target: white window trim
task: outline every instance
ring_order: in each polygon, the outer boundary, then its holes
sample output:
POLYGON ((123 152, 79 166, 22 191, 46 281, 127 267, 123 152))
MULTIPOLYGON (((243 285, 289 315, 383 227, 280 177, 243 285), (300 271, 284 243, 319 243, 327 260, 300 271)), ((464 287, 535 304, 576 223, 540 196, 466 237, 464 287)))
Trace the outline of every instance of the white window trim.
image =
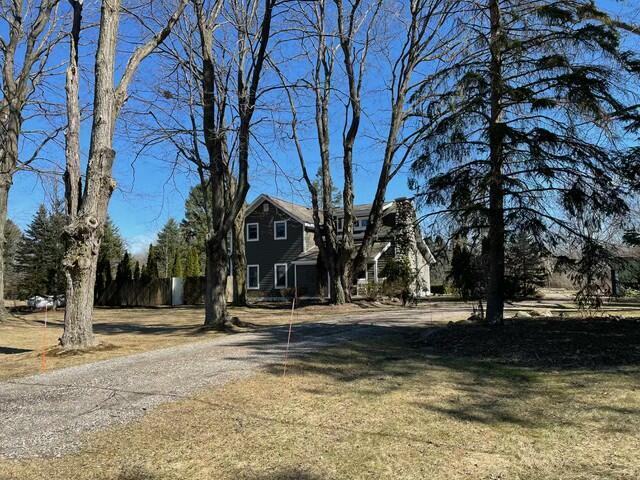
POLYGON ((274 288, 288 288, 288 267, 287 263, 278 263, 274 264, 274 288), (278 279, 277 270, 278 267, 284 267, 285 269, 285 285, 278 285, 277 283, 278 279))
POLYGON ((273 224, 274 226, 274 240, 286 240, 287 238, 288 229, 287 220, 274 220, 273 224), (283 223, 284 223, 285 227, 285 233, 284 237, 278 237, 277 234, 277 229, 275 225, 283 223))
POLYGON ((260 266, 257 264, 250 264, 252 265, 247 265, 247 289, 250 290, 259 290, 260 288, 260 266), (257 270, 257 286, 252 287, 249 282, 250 278, 249 272, 251 268, 253 268, 254 266, 257 270))
POLYGON ((259 223, 255 222, 253 223, 247 223, 246 226, 246 234, 247 242, 254 242, 259 241, 260 236, 259 227, 259 223), (251 239, 249 235, 249 227, 254 225, 256 226, 256 230, 257 236, 255 239, 251 239))

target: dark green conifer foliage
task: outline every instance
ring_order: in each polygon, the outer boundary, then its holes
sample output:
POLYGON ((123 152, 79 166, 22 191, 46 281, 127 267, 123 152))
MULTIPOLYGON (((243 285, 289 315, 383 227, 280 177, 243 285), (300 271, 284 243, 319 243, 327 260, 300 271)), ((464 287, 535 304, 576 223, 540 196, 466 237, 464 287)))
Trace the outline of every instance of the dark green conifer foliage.
POLYGON ((21 297, 27 297, 35 294, 44 295, 54 295, 64 293, 66 282, 62 268, 62 260, 64 255, 63 234, 65 219, 63 211, 56 211, 48 212, 44 205, 41 205, 32 221, 27 228, 19 245, 16 256, 17 260, 16 269, 20 275, 18 289, 21 297))
POLYGON ((503 321, 505 285, 505 243, 509 232, 525 231, 549 242, 580 234, 572 226, 575 218, 596 228, 602 219, 627 215, 630 185, 637 185, 639 150, 626 149, 625 135, 640 125, 637 96, 640 65, 634 52, 626 51, 618 26, 590 0, 482 0, 466 2, 466 8, 458 19, 462 47, 450 64, 436 73, 426 87, 414 94, 413 101, 423 107, 422 153, 413 165, 412 185, 427 204, 442 206, 462 227, 487 233, 487 319, 494 324, 503 321))
POLYGON ((128 281, 132 280, 133 274, 130 257, 129 253, 125 251, 125 253, 117 268, 116 278, 116 282, 121 285, 128 281))
POLYGON ((506 257, 506 287, 505 296, 509 298, 529 297, 537 294, 539 288, 545 285, 548 277, 548 272, 544 262, 544 253, 538 243, 529 235, 524 232, 517 233, 519 234, 512 235, 507 244, 506 257))
POLYGON ((136 261, 134 270, 133 277, 134 281, 140 281, 141 277, 141 269, 139 261, 136 261))

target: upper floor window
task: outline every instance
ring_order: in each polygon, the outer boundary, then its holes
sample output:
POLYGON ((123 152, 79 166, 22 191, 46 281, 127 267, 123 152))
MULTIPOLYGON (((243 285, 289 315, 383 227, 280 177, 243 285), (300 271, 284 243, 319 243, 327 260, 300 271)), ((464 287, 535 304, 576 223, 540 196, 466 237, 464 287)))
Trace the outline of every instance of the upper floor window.
POLYGON ((269 212, 269 205, 266 201, 263 205, 263 212, 269 212))
POLYGON ((246 233, 247 241, 258 241, 259 239, 259 224, 257 223, 247 223, 246 228, 246 233))
POLYGON ((287 221, 285 220, 283 221, 274 221, 274 239, 276 240, 287 239, 287 221))
POLYGON ((338 218, 337 221, 337 231, 341 232, 343 229, 343 218, 338 218))
POLYGON ((365 230, 368 224, 368 219, 359 219, 354 221, 354 230, 365 230))

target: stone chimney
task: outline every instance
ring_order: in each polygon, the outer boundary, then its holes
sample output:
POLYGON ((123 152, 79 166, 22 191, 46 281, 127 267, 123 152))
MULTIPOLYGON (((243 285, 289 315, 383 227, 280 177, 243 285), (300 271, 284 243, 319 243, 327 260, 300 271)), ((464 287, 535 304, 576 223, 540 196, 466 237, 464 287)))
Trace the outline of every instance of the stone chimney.
POLYGON ((396 223, 395 234, 396 258, 405 257, 408 261, 412 268, 416 268, 416 254, 417 248, 415 232, 416 214, 412 200, 405 197, 395 199, 396 207, 396 223))

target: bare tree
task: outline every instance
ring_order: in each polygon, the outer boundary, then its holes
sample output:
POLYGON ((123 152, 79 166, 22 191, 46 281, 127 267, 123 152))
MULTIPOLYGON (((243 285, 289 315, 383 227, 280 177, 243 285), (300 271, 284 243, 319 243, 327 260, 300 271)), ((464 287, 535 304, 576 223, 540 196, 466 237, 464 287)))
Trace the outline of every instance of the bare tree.
POLYGON ((76 349, 92 346, 95 342, 92 326, 92 317, 97 260, 107 214, 108 203, 116 184, 111 175, 116 152, 112 149, 116 121, 126 100, 129 86, 141 62, 157 48, 166 38, 184 10, 188 0, 179 0, 175 9, 161 29, 153 34, 147 41, 135 49, 129 58, 120 80, 114 84, 115 68, 121 8, 121 0, 102 0, 94 75, 93 112, 88 160, 84 182, 80 175, 80 155, 78 138, 80 123, 77 49, 79 41, 83 0, 69 0, 75 13, 71 35, 69 68, 67 72, 68 124, 66 156, 67 168, 65 176, 68 222, 66 229, 67 247, 64 264, 67 281, 67 304, 64 321, 64 333, 60 340, 63 348, 76 349))
POLYGON ((58 39, 56 32, 56 8, 59 0, 44 0, 36 7, 34 3, 18 0, 0 2, 0 24, 4 24, 0 31, 7 33, 7 38, 0 37, 0 53, 2 60, 2 72, 1 77, 3 97, 0 101, 0 315, 4 314, 4 253, 5 237, 4 232, 7 216, 9 191, 13 182, 13 177, 20 164, 28 164, 37 157, 39 149, 56 135, 57 131, 48 133, 31 158, 20 162, 20 142, 24 119, 24 112, 30 102, 35 102, 35 95, 43 79, 50 73, 47 69, 50 54, 58 39))
POLYGON ((161 94, 149 113, 155 121, 144 144, 155 145, 170 141, 175 147, 178 161, 185 160, 188 167, 195 171, 205 194, 206 230, 205 250, 206 256, 205 327, 224 329, 228 318, 226 297, 229 264, 232 259, 234 274, 234 303, 246 304, 244 241, 244 208, 249 185, 250 146, 257 103, 264 92, 261 83, 267 62, 269 43, 273 38, 272 19, 277 0, 192 0, 193 15, 185 15, 174 35, 175 41, 162 47, 168 62, 168 72, 175 72, 175 88, 170 95, 161 94), (164 99, 167 106, 158 108, 164 99))
MULTIPOLYGON (((349 300, 353 274, 364 267, 380 225, 388 185, 404 165, 415 143, 416 133, 409 127, 415 115, 408 107, 408 98, 428 78, 419 68, 438 62, 453 42, 452 27, 446 20, 459 3, 454 0, 413 0, 405 2, 388 2, 384 0, 358 0, 345 3, 341 0, 320 0, 311 4, 299 2, 300 29, 311 39, 312 48, 303 48, 303 54, 312 64, 310 80, 303 79, 297 82, 313 92, 317 137, 321 162, 321 192, 308 174, 306 159, 299 135, 296 102, 291 90, 287 89, 293 116, 292 129, 304 180, 311 195, 315 230, 315 242, 331 278, 332 301, 339 304, 349 300), (386 88, 388 104, 384 113, 375 116, 387 125, 382 139, 383 151, 375 196, 362 242, 355 244, 353 236, 354 208, 354 146, 359 135, 363 113, 362 96, 371 56, 375 50, 377 63, 387 62, 389 66, 386 88), (337 227, 337 217, 332 205, 331 139, 329 134, 336 122, 342 124, 341 158, 344 182, 342 200, 343 227, 341 234, 337 227), (397 18, 395 42, 383 46, 377 43, 382 16, 387 23, 397 18), (336 115, 332 104, 336 99, 344 103, 343 113, 336 115), (392 11, 394 15, 383 15, 392 11)), ((281 72, 282 79, 287 83, 286 74, 281 72)), ((364 112, 373 116, 375 111, 364 112)))

